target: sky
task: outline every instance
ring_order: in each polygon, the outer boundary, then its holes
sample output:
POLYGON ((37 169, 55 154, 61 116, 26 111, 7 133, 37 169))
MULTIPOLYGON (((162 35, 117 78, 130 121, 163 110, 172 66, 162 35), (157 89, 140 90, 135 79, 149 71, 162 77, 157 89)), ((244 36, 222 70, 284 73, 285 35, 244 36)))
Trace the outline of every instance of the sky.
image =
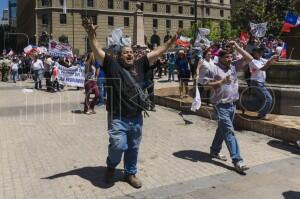
POLYGON ((8 8, 8 0, 0 0, 0 21, 2 18, 3 11, 1 10, 6 9, 8 8))

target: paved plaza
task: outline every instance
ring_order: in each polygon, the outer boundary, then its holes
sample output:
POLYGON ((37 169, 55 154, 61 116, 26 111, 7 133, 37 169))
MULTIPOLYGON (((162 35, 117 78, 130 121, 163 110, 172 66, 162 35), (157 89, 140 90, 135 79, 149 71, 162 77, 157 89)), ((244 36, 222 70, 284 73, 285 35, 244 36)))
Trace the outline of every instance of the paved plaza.
MULTIPOLYGON (((247 175, 240 175, 234 171, 230 161, 225 163, 209 159, 209 149, 216 127, 216 122, 194 115, 184 115, 192 124, 186 125, 178 111, 159 106, 156 113, 151 112, 150 117, 144 120, 144 133, 140 150, 138 165, 139 169, 138 175, 143 183, 143 188, 136 190, 122 180, 122 164, 117 167, 116 184, 112 187, 107 187, 102 181, 104 173, 108 142, 106 112, 104 107, 96 107, 97 114, 91 115, 78 114, 79 110, 83 109, 84 90, 69 88, 62 92, 56 93, 49 93, 42 91, 31 90, 32 82, 4 83, 0 82, 0 198, 7 199, 56 199, 124 198, 172 198, 181 199, 204 198, 296 198, 300 198, 300 164, 299 149, 272 138, 249 131, 238 131, 236 134, 238 138, 242 154, 247 164, 251 167, 247 175)), ((222 152, 229 157, 225 144, 222 152)))

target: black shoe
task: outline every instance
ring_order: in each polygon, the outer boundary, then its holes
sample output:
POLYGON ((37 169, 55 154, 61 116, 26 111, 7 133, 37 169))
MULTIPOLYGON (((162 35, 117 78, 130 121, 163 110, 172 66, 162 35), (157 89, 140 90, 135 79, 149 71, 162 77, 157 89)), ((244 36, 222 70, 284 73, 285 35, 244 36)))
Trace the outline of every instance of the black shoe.
POLYGON ((114 178, 115 168, 111 168, 107 167, 104 178, 104 180, 106 184, 110 184, 113 185, 114 183, 114 178))

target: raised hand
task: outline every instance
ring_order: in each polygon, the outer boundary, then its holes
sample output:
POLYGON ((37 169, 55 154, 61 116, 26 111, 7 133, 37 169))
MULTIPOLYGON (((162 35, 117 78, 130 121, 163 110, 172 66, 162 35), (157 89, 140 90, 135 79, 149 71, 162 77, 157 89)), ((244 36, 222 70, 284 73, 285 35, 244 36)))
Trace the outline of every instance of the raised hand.
POLYGON ((85 17, 82 22, 82 25, 89 36, 96 36, 96 30, 98 27, 99 26, 94 26, 93 23, 92 19, 90 18, 85 17))

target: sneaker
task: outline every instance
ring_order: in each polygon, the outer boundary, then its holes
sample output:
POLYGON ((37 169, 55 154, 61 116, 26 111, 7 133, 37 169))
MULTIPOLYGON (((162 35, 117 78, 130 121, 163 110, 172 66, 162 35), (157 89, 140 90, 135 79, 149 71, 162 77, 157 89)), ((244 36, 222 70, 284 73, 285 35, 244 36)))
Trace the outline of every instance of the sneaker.
POLYGON ((114 184, 114 176, 115 170, 116 169, 112 168, 107 167, 105 174, 104 180, 106 184, 114 184))
POLYGON ((243 172, 249 169, 249 168, 243 161, 239 161, 236 163, 234 163, 234 168, 237 170, 235 171, 242 172, 243 172))
POLYGON ((224 161, 228 161, 227 160, 226 156, 220 153, 212 153, 211 151, 210 155, 213 159, 214 158, 224 161))
POLYGON ((129 183, 132 187, 137 188, 137 189, 142 187, 142 183, 135 175, 129 174, 125 174, 125 178, 124 176, 125 181, 129 183))

